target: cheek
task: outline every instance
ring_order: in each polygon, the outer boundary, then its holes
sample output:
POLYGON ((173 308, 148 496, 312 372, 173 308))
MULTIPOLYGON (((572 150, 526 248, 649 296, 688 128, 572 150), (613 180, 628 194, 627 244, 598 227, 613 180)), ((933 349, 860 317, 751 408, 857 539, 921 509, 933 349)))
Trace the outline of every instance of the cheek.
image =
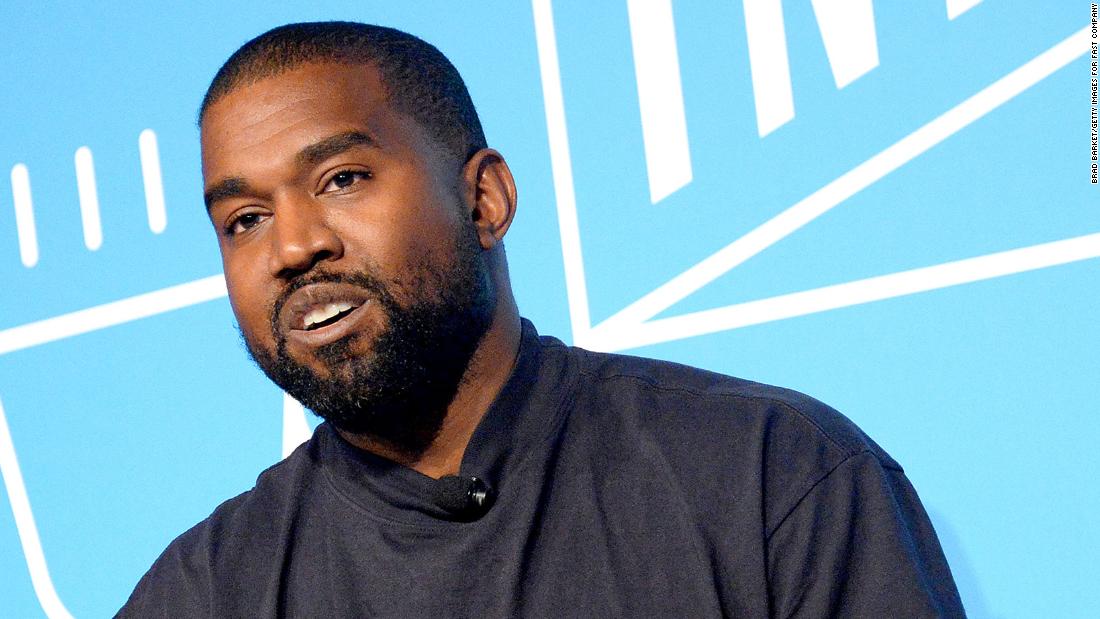
POLYGON ((439 247, 445 247, 455 237, 456 229, 469 221, 463 215, 462 203, 454 188, 431 182, 419 167, 403 174, 396 174, 377 189, 376 200, 369 208, 356 213, 367 221, 342 222, 359 226, 344 229, 345 238, 356 238, 361 249, 368 249, 379 263, 386 263, 403 267, 420 262, 426 257, 438 253, 439 247))
POLYGON ((430 253, 430 241, 425 227, 407 216, 373 220, 367 226, 360 222, 349 222, 338 230, 344 248, 344 260, 331 266, 325 266, 326 270, 363 270, 383 281, 404 280, 411 268, 423 262, 425 256, 430 253))
POLYGON ((406 267, 421 264, 424 260, 451 253, 459 230, 467 223, 459 219, 456 207, 448 203, 437 203, 428 208, 411 209, 400 219, 392 223, 387 232, 386 246, 396 262, 404 262, 406 267))
POLYGON ((226 269, 226 281, 232 310, 245 337, 254 345, 262 345, 266 348, 272 348, 273 342, 270 325, 270 313, 271 303, 267 293, 254 276, 250 278, 247 274, 235 273, 231 270, 226 269))

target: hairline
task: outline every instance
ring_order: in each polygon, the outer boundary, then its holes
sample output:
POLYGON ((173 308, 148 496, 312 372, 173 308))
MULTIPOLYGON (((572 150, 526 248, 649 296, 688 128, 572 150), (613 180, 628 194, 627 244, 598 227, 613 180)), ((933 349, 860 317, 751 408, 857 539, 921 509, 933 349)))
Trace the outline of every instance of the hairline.
POLYGON ((461 152, 450 146, 437 136, 430 126, 394 102, 392 95, 392 89, 384 69, 379 61, 371 59, 341 58, 318 57, 280 65, 277 69, 269 73, 249 74, 231 83, 215 96, 204 98, 197 121, 200 133, 209 110, 222 100, 237 91, 270 79, 277 78, 308 66, 322 66, 326 65, 346 67, 365 67, 372 68, 377 72, 378 81, 381 86, 381 98, 391 111, 405 117, 415 123, 429 141, 432 147, 439 150, 445 158, 454 159, 459 166, 465 163, 477 149, 472 152, 461 152))

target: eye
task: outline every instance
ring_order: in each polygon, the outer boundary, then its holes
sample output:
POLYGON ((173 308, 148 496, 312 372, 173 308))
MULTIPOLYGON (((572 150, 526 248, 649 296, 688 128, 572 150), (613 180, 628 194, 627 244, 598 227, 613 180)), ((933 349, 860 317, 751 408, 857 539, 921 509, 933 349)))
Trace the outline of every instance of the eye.
POLYGON ((262 213, 245 213, 231 219, 225 226, 225 234, 228 236, 234 236, 250 229, 259 224, 263 218, 262 213))
POLYGON ((322 190, 322 193, 336 192, 348 189, 357 183, 371 178, 371 173, 363 170, 343 170, 334 174, 327 182, 322 190))

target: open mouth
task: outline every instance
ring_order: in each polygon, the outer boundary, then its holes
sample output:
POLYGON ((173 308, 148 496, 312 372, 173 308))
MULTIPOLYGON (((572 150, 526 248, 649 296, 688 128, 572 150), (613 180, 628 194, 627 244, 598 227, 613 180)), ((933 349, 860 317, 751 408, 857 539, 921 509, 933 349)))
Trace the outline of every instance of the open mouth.
POLYGON ((369 310, 372 303, 370 292, 359 286, 340 282, 321 282, 302 287, 293 292, 279 311, 278 329, 292 347, 311 349, 354 336, 365 329, 370 331, 373 313, 369 310))
POLYGON ((310 311, 303 318, 303 324, 302 328, 307 331, 311 331, 331 325, 343 319, 360 306, 346 302, 335 302, 326 304, 310 311))

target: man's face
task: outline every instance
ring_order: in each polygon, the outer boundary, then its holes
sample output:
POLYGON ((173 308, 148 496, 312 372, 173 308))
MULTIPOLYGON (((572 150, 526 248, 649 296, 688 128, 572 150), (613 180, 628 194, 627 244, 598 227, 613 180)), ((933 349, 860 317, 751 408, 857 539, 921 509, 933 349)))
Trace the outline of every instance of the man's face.
POLYGON ((420 443, 432 437, 491 318, 494 306, 492 288, 464 192, 460 165, 430 139, 416 121, 391 109, 377 71, 371 66, 311 64, 233 91, 207 109, 202 128, 203 172, 210 216, 218 236, 231 303, 249 352, 273 381, 314 411, 347 431, 374 434, 397 443, 420 443))

